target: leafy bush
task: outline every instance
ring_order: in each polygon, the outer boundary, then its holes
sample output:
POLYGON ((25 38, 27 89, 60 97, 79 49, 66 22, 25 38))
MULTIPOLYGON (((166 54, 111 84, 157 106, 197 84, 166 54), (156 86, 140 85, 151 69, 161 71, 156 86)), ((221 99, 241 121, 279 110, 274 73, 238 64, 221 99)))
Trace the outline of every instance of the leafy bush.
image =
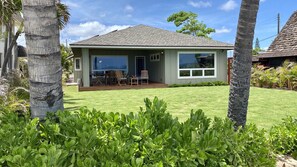
POLYGON ((291 118, 293 117, 289 117, 285 119, 284 118, 282 123, 278 125, 272 127, 270 132, 270 136, 269 140, 274 150, 278 153, 289 155, 293 156, 296 160, 297 158, 297 119, 291 118))
POLYGON ((28 92, 29 84, 27 77, 26 79, 25 77, 21 71, 16 70, 14 71, 9 72, 5 80, 4 78, 0 78, 0 111, 14 111, 21 112, 29 114, 29 90, 28 92))
POLYGON ((20 117, 13 113, 4 113, 0 114, 0 165, 5 166, 185 166, 189 167, 196 166, 274 166, 275 160, 271 155, 263 131, 259 131, 254 125, 250 125, 240 131, 234 132, 233 125, 228 119, 215 118, 212 122, 201 110, 191 112, 190 118, 186 121, 182 123, 176 118, 166 112, 166 104, 161 100, 156 98, 152 101, 145 99, 145 109, 143 109, 137 114, 131 113, 127 115, 116 113, 106 113, 83 108, 75 112, 58 112, 56 115, 50 114, 45 121, 41 122, 37 119, 30 120, 28 117, 20 117))
POLYGON ((292 62, 286 61, 285 61, 281 67, 275 68, 270 68, 268 69, 263 66, 257 66, 253 67, 252 71, 251 80, 251 85, 259 87, 274 88, 284 88, 292 90, 297 90, 297 64, 292 62))
POLYGON ((224 86, 229 84, 223 81, 214 81, 212 82, 202 82, 196 83, 180 84, 174 84, 168 86, 170 87, 193 87, 208 86, 224 86))
POLYGON ((63 83, 67 83, 65 82, 68 81, 70 77, 70 73, 71 74, 73 73, 72 69, 73 71, 73 62, 71 56, 72 58, 73 54, 70 48, 62 44, 60 47, 61 55, 61 64, 63 69, 63 73, 62 78, 63 83))

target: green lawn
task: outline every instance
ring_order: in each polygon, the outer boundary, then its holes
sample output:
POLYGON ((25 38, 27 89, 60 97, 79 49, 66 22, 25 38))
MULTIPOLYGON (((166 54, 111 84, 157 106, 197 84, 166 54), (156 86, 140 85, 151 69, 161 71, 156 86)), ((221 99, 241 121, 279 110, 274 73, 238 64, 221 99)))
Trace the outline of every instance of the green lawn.
MULTIPOLYGON (((121 90, 101 91, 81 92, 77 92, 77 87, 73 86, 68 87, 64 87, 65 97, 64 95, 65 104, 65 108, 69 110, 73 110, 78 108, 84 106, 106 112, 115 112, 126 113, 139 111, 139 106, 144 106, 143 99, 147 97, 151 99, 156 96, 166 101, 168 110, 173 116, 177 116, 180 120, 184 120, 188 117, 191 110, 202 109, 206 114, 212 118, 213 116, 225 117, 227 113, 229 86, 209 87, 191 87, 150 89, 134 90, 121 90)), ((281 119, 289 115, 297 117, 297 92, 291 91, 256 88, 251 88, 248 115, 248 123, 254 123, 258 125, 258 127, 268 129, 273 125, 281 121, 281 119)))

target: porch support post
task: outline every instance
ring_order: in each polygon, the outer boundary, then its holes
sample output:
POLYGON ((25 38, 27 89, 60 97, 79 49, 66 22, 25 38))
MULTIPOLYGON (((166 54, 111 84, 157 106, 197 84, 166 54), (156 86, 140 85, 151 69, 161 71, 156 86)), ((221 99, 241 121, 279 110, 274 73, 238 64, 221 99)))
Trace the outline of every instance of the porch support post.
POLYGON ((90 68, 89 53, 89 49, 83 48, 82 51, 82 62, 83 60, 82 64, 83 70, 82 69, 83 73, 83 79, 82 77, 83 83, 83 87, 90 87, 90 68))

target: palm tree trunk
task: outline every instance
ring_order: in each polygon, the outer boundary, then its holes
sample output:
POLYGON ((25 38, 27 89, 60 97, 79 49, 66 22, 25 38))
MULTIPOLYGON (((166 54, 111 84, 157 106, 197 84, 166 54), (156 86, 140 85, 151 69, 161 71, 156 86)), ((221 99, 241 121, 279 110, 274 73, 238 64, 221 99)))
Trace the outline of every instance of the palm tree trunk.
POLYGON ((259 0, 242 0, 237 30, 236 40, 235 42, 233 67, 230 86, 228 116, 231 120, 235 122, 235 130, 240 126, 245 126, 246 122, 248 104, 250 87, 250 82, 252 62, 252 47, 255 27, 256 21, 259 5, 259 0))
MULTIPOLYGON (((12 21, 8 24, 10 25, 9 28, 9 32, 8 30, 9 34, 9 43, 12 44, 12 41, 14 37, 13 35, 13 31, 12 33, 14 27, 13 26, 12 21)), ((8 57, 9 61, 8 59, 8 67, 10 70, 11 72, 12 68, 12 58, 13 60, 12 51, 13 47, 12 47, 10 52, 9 50, 6 52, 9 52, 8 57)), ((14 46, 16 45, 16 41, 13 45, 14 46)), ((10 46, 9 47, 10 49, 10 46)))
MULTIPOLYGON (((9 33, 5 33, 4 46, 4 53, 3 54, 4 58, 2 58, 5 59, 5 56, 7 52, 8 46, 8 34, 9 33)), ((1 63, 2 67, 1 65, 1 72, 3 70, 4 66, 4 60, 3 61, 2 65, 1 63)), ((8 26, 9 25, 5 25, 5 31, 7 32, 8 26)), ((6 74, 6 70, 7 70, 5 65, 5 72, 6 74)), ((3 76, 2 74, 1 76, 3 76)))
POLYGON ((3 66, 2 66, 3 68, 1 70, 1 76, 6 76, 7 70, 7 65, 9 61, 9 59, 12 59, 12 51, 13 47, 17 44, 16 42, 21 32, 22 31, 17 31, 16 35, 15 35, 10 43, 5 55, 4 56, 3 66))
POLYGON ((23 0, 24 23, 26 40, 28 51, 28 62, 30 86, 30 97, 31 117, 45 118, 47 112, 55 112, 58 110, 63 110, 62 76, 61 57, 60 53, 59 34, 58 23, 55 0, 23 0))

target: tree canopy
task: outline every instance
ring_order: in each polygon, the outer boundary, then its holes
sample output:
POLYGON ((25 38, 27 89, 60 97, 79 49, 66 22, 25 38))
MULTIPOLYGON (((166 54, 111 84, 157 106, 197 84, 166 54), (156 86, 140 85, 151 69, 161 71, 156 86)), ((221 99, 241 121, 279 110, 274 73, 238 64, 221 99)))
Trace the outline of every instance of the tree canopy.
POLYGON ((172 22, 174 23, 176 27, 181 27, 181 29, 177 30, 177 32, 191 35, 196 36, 210 38, 209 35, 211 33, 215 32, 215 29, 211 28, 208 28, 203 22, 199 22, 197 19, 198 15, 192 12, 190 12, 180 11, 169 16, 167 19, 168 22, 172 22))

